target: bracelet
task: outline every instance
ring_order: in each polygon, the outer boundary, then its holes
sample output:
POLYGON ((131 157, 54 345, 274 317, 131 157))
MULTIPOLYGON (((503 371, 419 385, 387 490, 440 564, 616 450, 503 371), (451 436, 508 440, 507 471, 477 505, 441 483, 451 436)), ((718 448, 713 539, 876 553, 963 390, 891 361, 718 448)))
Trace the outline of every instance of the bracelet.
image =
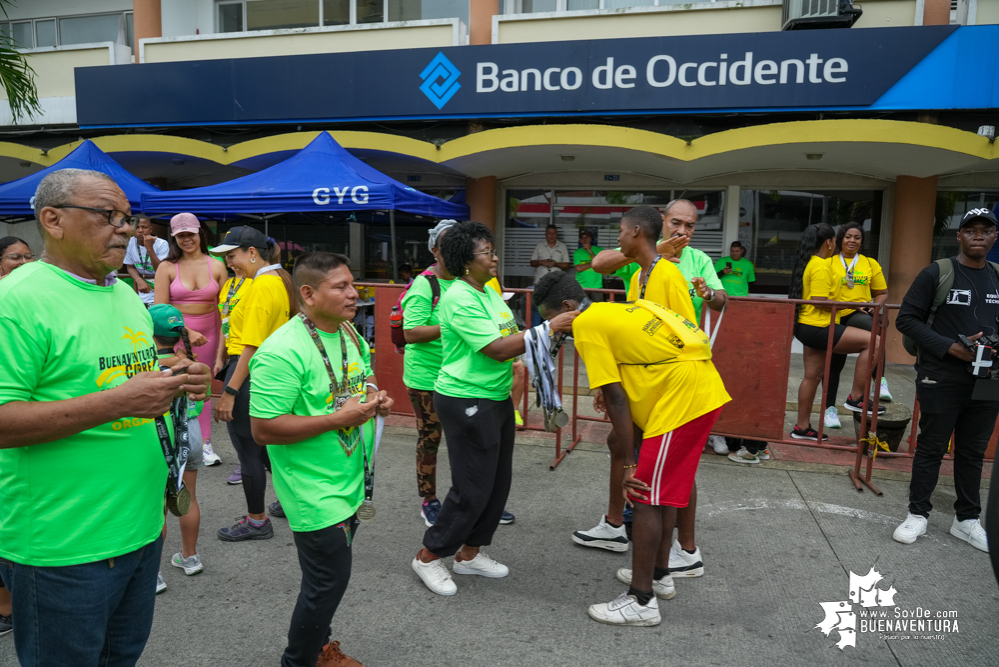
POLYGON ((633 464, 635 465, 625 465, 622 467, 626 470, 632 468, 637 468, 637 464, 633 464))
POLYGON ((225 393, 230 395, 235 396, 238 394, 238 390, 228 385, 227 384, 224 388, 225 393))
POLYGON ((369 382, 366 383, 367 388, 373 388, 378 393, 379 389, 377 385, 373 383, 369 382))

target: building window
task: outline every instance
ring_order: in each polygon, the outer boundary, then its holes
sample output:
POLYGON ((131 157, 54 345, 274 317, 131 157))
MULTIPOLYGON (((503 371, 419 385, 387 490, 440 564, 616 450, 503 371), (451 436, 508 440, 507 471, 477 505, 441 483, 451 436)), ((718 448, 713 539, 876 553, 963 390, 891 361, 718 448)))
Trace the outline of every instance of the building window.
MULTIPOLYGON (((970 210, 976 208, 986 208, 993 212, 999 204, 999 189, 959 191, 941 191, 937 193, 934 226, 932 260, 955 256, 959 250, 957 233, 961 219, 970 210)), ((999 243, 996 243, 988 254, 988 261, 999 262, 999 243)))
POLYGON ((134 37, 132 12, 112 13, 62 17, 51 17, 22 21, 0 22, 0 31, 9 36, 13 41, 17 48, 36 48, 100 42, 113 42, 126 44, 132 47, 134 37))
POLYGON ((447 18, 457 18, 467 24, 469 11, 469 0, 218 0, 217 5, 217 29, 219 33, 326 26, 349 25, 447 18))
MULTIPOLYGON (((651 6, 666 6, 684 3, 687 0, 503 0, 501 4, 502 13, 511 14, 550 12, 559 12, 585 10, 614 9, 651 6)), ((700 0, 704 1, 715 1, 713 0, 700 0)))

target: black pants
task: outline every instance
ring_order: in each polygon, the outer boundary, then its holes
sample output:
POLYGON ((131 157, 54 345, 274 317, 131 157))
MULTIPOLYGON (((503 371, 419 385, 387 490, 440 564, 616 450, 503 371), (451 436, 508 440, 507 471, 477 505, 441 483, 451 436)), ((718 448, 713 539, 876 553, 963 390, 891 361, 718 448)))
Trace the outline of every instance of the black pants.
POLYGON ((435 391, 434 404, 443 427, 451 470, 452 483, 436 523, 426 531, 423 542, 425 549, 438 556, 445 557, 455 554, 463 544, 474 547, 489 545, 498 525, 509 494, 512 476, 512 460, 515 436, 514 407, 510 398, 500 401, 447 397, 435 391))
POLYGON ((767 449, 768 445, 767 441, 759 441, 755 440, 726 437, 726 442, 730 452, 737 452, 740 447, 745 447, 749 453, 754 455, 763 450, 767 449))
MULTIPOLYGON (((251 381, 248 375, 235 397, 232 421, 227 422, 227 429, 241 466, 242 485, 249 514, 262 514, 265 510, 266 471, 271 469, 266 447, 257 444, 252 436, 249 411, 251 381)), ((238 355, 229 359, 224 380, 227 384, 235 369, 239 359, 238 355)))
POLYGON ((330 624, 346 590, 351 576, 352 557, 351 546, 358 522, 355 516, 345 521, 326 528, 314 531, 293 533, 302 574, 301 588, 292 617, 288 635, 288 643, 281 661, 282 667, 314 667, 329 633, 330 624))
POLYGON ((974 383, 926 383, 924 376, 917 376, 917 396, 920 404, 919 431, 912 467, 909 510, 912 514, 927 516, 932 508, 930 498, 937 482, 942 458, 947 451, 950 436, 954 432, 954 479, 957 498, 953 506, 958 520, 977 519, 981 512, 980 486, 984 454, 999 414, 999 402, 971 400, 974 383))
MULTIPOLYGON (((847 355, 833 353, 831 357, 829 378, 822 380, 827 392, 827 407, 837 405, 837 395, 841 372, 845 366, 847 359, 847 355)), ((873 316, 858 311, 854 312, 841 319, 841 324, 847 326, 871 331, 873 326, 873 316)), ((872 379, 876 376, 876 359, 874 365, 870 370, 872 379)), ((867 354, 866 350, 859 354, 867 354)), ((880 392, 880 387, 875 389, 880 392)), ((881 353, 884 355, 884 348, 881 353)))

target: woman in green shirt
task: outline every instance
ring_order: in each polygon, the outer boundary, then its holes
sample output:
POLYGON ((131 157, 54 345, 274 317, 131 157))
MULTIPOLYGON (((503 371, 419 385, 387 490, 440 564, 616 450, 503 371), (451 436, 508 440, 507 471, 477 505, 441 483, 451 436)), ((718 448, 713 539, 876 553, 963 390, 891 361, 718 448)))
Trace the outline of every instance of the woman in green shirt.
MULTIPOLYGON (((580 285, 586 290, 595 290, 603 288, 603 276, 592 269, 592 262, 595 255, 604 249, 593 244, 593 233, 588 229, 584 228, 579 231, 579 247, 574 251, 573 262, 576 271, 575 276, 580 285)), ((602 293, 586 291, 588 296, 592 301, 600 301, 602 293)))
MULTIPOLYGON (((519 331, 510 308, 494 290, 484 287, 496 274, 497 258, 490 229, 477 222, 462 222, 450 228, 439 246, 447 272, 458 277, 438 304, 443 357, 439 375, 435 383, 434 405, 447 437, 452 484, 436 522, 425 532, 422 548, 411 563, 414 570, 430 590, 440 595, 454 595, 458 590, 440 558, 455 555, 454 572, 495 578, 506 577, 509 569, 480 552, 480 547, 490 543, 501 517, 510 488, 515 427, 514 408, 510 395, 513 380, 512 359, 525 352, 524 335, 519 331)), ((558 316, 572 321, 574 312, 558 316)))

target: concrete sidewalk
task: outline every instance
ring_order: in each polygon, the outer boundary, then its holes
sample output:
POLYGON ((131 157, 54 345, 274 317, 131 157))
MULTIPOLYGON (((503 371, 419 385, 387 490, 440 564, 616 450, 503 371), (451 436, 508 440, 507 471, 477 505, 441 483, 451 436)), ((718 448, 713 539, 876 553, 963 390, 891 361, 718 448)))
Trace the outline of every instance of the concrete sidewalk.
MULTIPOLYGON (((854 491, 841 469, 776 462, 749 467, 706 454, 698 474, 700 498, 697 535, 707 569, 703 578, 676 580, 677 598, 661 603, 664 622, 657 628, 617 628, 596 624, 585 615, 588 604, 609 601, 626 589, 613 578, 616 568, 630 566, 630 555, 587 549, 570 543, 571 531, 593 527, 605 509, 608 457, 594 445, 576 451, 553 473, 549 441, 521 438, 515 453, 515 477, 508 508, 518 517, 515 525, 501 526, 488 553, 511 567, 511 575, 502 581, 456 576, 459 594, 445 599, 428 592, 409 567, 424 532, 415 486, 413 430, 388 428, 378 459, 376 502, 379 516, 356 535, 353 580, 333 624, 346 652, 373 667, 616 665, 888 665, 995 665, 999 645, 994 629, 999 607, 999 593, 986 555, 949 536, 954 489, 940 483, 928 535, 909 547, 893 542, 890 533, 905 514, 907 483, 902 479, 880 479, 884 498, 854 491), (881 639, 876 632, 857 633, 856 647, 836 648, 837 632, 826 638, 815 626, 825 619, 821 602, 849 601, 849 571, 864 576, 873 567, 886 577, 877 587, 897 589, 888 617, 917 609, 956 612, 958 633, 921 632, 944 639, 881 639)), ((270 541, 233 544, 218 541, 214 531, 245 511, 242 489, 224 484, 236 461, 225 432, 216 425, 213 442, 226 463, 200 473, 198 487, 203 519, 199 549, 207 569, 191 579, 165 562, 179 547, 178 523, 170 517, 163 573, 169 587, 157 600, 154 628, 140 666, 278 665, 301 576, 291 533, 283 519, 275 520, 277 536, 270 541)), ((16 665, 11 635, 0 639, 0 665, 16 665)), ((449 469, 442 449, 440 476, 446 489, 449 469)))

